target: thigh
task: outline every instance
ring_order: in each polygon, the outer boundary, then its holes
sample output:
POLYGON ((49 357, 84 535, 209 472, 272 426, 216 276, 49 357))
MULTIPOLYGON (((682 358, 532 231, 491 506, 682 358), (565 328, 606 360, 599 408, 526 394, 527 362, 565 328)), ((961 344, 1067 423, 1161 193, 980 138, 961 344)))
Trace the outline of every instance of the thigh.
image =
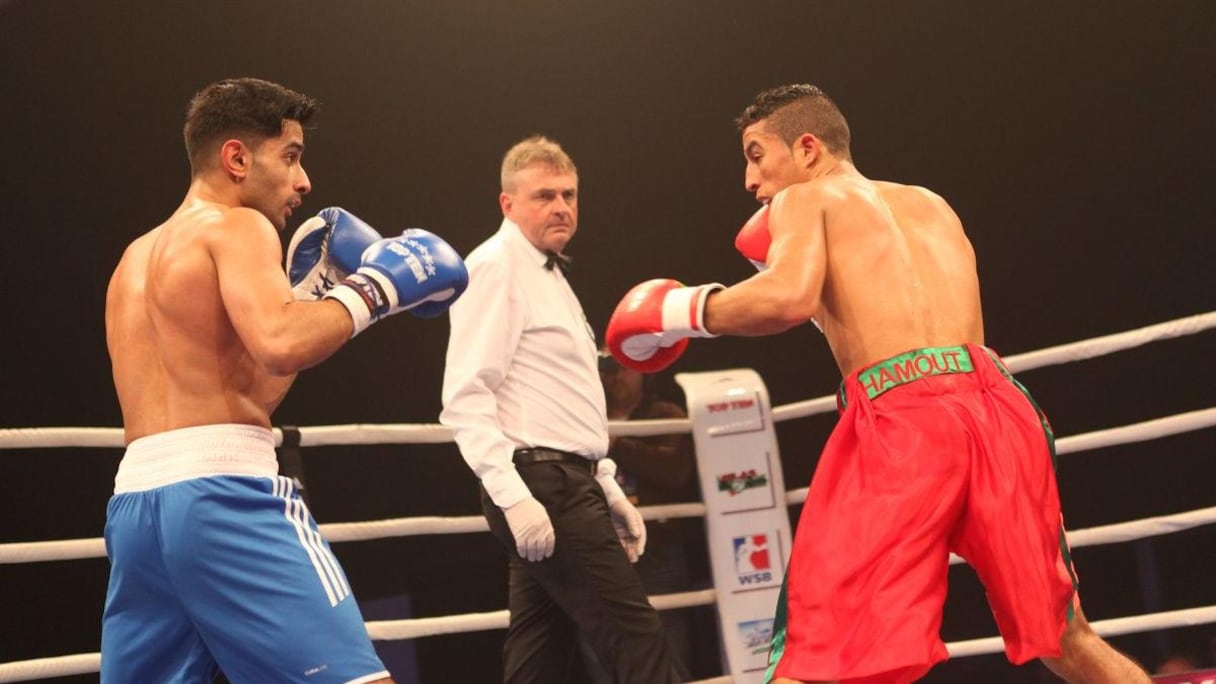
POLYGON ((673 674, 670 653, 657 612, 650 604, 640 578, 622 548, 613 525, 602 489, 590 475, 568 466, 558 466, 555 472, 535 475, 536 488, 550 512, 556 535, 555 553, 551 558, 539 564, 531 564, 532 576, 577 625, 604 666, 619 681, 672 682, 673 674))
POLYGON ((103 618, 101 648, 102 659, 101 678, 102 682, 211 682, 219 669, 181 602, 163 562, 157 529, 158 490, 115 495, 108 504, 105 531, 106 546, 111 565, 103 618))
POLYGON ((543 464, 527 468, 526 481, 549 512, 554 527, 556 540, 553 556, 540 563, 524 564, 533 579, 579 624, 592 631, 603 619, 611 622, 636 609, 653 614, 640 579, 620 544, 603 494, 597 482, 586 473, 572 472, 567 466, 543 464))
POLYGON ((549 561, 531 562, 519 556, 514 540, 501 509, 493 503, 483 488, 481 494, 483 509, 493 535, 499 540, 508 556, 508 599, 509 623, 503 649, 504 682, 564 682, 569 678, 574 659, 576 627, 571 619, 551 597, 548 589, 534 578, 538 565, 549 561))
POLYGON ((346 577, 289 478, 219 477, 194 480, 175 485, 165 504, 166 559, 170 574, 181 590, 183 602, 229 679, 234 682, 303 681, 319 684, 387 674, 374 651, 346 577))
POLYGON ((966 483, 966 433, 937 402, 903 392, 899 387, 871 403, 859 398, 849 405, 832 434, 819 461, 797 528, 787 576, 783 608, 786 614, 784 648, 775 675, 810 680, 827 680, 928 665, 947 655, 938 635, 946 592, 949 539, 963 506, 966 483))
POLYGON ((990 389, 986 410, 978 415, 973 443, 976 447, 967 512, 960 525, 955 544, 955 550, 973 566, 985 587, 995 618, 1006 643, 1006 654, 1012 661, 1020 663, 1045 654, 1058 654, 1059 640, 1076 588, 1064 532, 1053 462, 1053 439, 1048 425, 1024 390, 1010 382, 1002 381, 990 389))

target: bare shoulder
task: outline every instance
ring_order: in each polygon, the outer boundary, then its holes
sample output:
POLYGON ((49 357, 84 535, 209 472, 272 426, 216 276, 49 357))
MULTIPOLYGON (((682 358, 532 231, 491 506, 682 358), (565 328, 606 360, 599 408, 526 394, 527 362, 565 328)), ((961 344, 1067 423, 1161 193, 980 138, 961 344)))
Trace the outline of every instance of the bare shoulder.
POLYGON ((923 186, 897 183, 888 181, 874 181, 873 185, 887 203, 897 203, 911 208, 919 205, 929 210, 938 211, 948 210, 952 212, 948 203, 941 195, 923 186))
POLYGON ((891 181, 877 180, 870 182, 881 192, 886 192, 920 196, 924 198, 934 198, 941 201, 940 196, 929 189, 922 186, 911 184, 899 183, 891 181))
POLYGON ((779 193, 774 199, 774 204, 780 198, 787 204, 802 206, 825 206, 847 201, 859 191, 857 184, 850 179, 825 177, 790 185, 779 193))
POLYGON ((125 262, 132 258, 136 258, 141 254, 146 254, 152 248, 162 231, 162 227, 157 227, 147 232, 133 240, 124 251, 123 257, 120 263, 125 262))
POLYGON ((226 231, 255 231, 276 233, 274 226, 262 213, 254 209, 246 207, 231 207, 209 213, 200 217, 200 223, 204 223, 226 231))
POLYGON ((881 181, 875 184, 882 202, 889 208, 902 224, 908 227, 932 228, 944 231, 961 232, 962 228, 961 220, 946 200, 940 195, 926 187, 881 181))
POLYGON ((128 244, 113 271, 108 282, 106 292, 106 317, 108 325, 115 308, 126 293, 141 291, 148 267, 151 252, 162 231, 160 226, 138 237, 128 244))
POLYGON ((789 206, 804 210, 816 209, 828 212, 865 210, 879 205, 889 191, 896 187, 912 187, 872 181, 859 175, 847 175, 843 176, 828 176, 792 185, 777 195, 785 195, 784 202, 789 206))
POLYGON ((147 262, 149 253, 162 231, 160 226, 138 237, 128 244, 118 262, 111 277, 111 285, 120 278, 122 273, 140 267, 147 262))
POLYGON ((802 229, 810 222, 821 227, 828 216, 837 215, 851 205, 857 203, 856 190, 834 178, 820 178, 793 184, 776 193, 770 204, 770 232, 775 237, 791 231, 797 234, 807 234, 802 229))
POLYGON ((195 217, 196 225, 205 229, 204 234, 210 238, 209 243, 213 249, 226 247, 243 249, 252 248, 265 248, 273 245, 276 250, 281 250, 281 244, 278 232, 268 219, 259 211, 245 207, 234 207, 205 212, 195 217))

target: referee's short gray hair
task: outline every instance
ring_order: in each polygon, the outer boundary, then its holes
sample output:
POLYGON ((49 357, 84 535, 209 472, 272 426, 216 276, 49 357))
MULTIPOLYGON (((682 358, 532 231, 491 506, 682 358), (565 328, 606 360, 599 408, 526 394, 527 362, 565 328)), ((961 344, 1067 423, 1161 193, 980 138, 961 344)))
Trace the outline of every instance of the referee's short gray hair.
POLYGON ((543 164, 557 172, 577 174, 577 170, 573 162, 559 144, 541 135, 536 135, 519 142, 510 148, 504 157, 501 169, 501 187, 503 192, 513 192, 515 175, 519 172, 534 165, 543 164))

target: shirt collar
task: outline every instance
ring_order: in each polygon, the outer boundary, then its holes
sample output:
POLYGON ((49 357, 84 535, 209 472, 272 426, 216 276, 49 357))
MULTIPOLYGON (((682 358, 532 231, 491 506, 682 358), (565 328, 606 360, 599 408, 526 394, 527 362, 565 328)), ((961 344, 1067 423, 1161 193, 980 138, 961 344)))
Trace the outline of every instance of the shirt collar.
POLYGON ((523 233, 521 228, 505 216, 499 229, 505 241, 515 249, 525 253, 532 262, 542 267, 544 266, 548 258, 547 254, 533 245, 523 233))

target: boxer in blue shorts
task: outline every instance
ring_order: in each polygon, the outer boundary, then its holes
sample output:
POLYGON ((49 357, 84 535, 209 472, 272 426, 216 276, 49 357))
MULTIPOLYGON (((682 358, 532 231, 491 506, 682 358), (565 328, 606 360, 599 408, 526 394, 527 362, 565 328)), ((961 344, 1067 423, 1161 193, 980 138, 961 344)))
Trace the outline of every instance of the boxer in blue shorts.
POLYGON ((388 676, 370 644, 364 623, 343 573, 300 498, 292 479, 277 476, 273 436, 268 429, 247 425, 210 425, 177 429, 137 439, 129 445, 116 478, 115 494, 107 510, 106 543, 112 567, 103 641, 105 679, 116 681, 213 681, 220 662, 228 679, 235 682, 307 681, 366 682, 388 676))
POLYGON ((316 365, 373 322, 405 309, 426 317, 442 313, 464 290, 468 275, 457 252, 434 234, 414 228, 388 240, 347 211, 330 207, 301 225, 291 240, 285 275, 279 233, 312 187, 301 163, 305 127, 317 107, 313 100, 274 83, 248 78, 214 82, 191 101, 184 132, 193 178, 184 202, 165 222, 131 242, 111 277, 106 300, 106 335, 127 445, 107 512, 105 539, 111 570, 103 621, 101 680, 118 684, 212 682, 220 671, 234 684, 278 682, 329 684, 392 681, 374 651, 345 576, 290 479, 279 477, 269 419, 300 370, 316 365))

